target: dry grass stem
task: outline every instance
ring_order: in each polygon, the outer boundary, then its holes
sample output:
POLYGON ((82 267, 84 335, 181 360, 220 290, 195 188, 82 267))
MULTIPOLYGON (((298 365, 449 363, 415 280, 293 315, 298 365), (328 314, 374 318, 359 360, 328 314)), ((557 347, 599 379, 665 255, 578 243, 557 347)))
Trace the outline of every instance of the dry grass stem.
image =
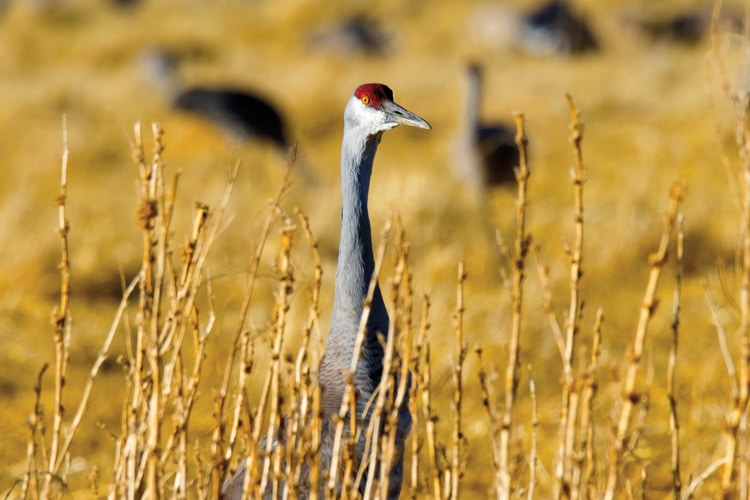
MULTIPOLYGON (((475 350, 478 360, 479 369, 478 373, 478 377, 482 398, 482 402, 488 417, 489 423, 489 432, 492 443, 492 457, 494 469, 496 475, 500 473, 500 437, 502 426, 502 417, 501 413, 498 409, 498 399, 494 391, 492 381, 495 375, 494 373, 487 374, 482 359, 482 349, 478 346, 475 350)), ((500 498, 506 493, 503 489, 503 485, 496 480, 494 484, 496 497, 500 498)))
MULTIPOLYGON (((732 384, 737 386, 737 392, 732 395, 733 402, 727 421, 725 435, 726 439, 725 464, 722 472, 721 483, 724 498, 733 498, 737 493, 741 499, 748 496, 747 419, 748 401, 750 394, 750 111, 746 76, 750 63, 750 48, 745 37, 741 43, 742 54, 740 71, 745 75, 745 79, 737 86, 733 85, 734 80, 727 69, 721 50, 722 45, 719 39, 718 27, 722 4, 721 0, 714 3, 710 33, 712 49, 711 54, 725 95, 731 103, 736 119, 735 141, 737 146, 739 161, 736 182, 740 196, 740 221, 738 232, 737 274, 740 282, 737 301, 740 317, 738 333, 740 345, 739 367, 736 383, 733 376, 732 384), (736 484, 738 476, 740 484, 736 484)), ((728 367, 732 366, 730 359, 722 345, 725 362, 728 367)), ((745 28, 746 36, 748 19, 746 11, 745 28)), ((712 313, 715 315, 715 308, 711 307, 712 313)))
POLYGON ((595 414, 593 405, 597 390, 597 372, 599 361, 602 332, 602 327, 604 319, 603 311, 600 307, 596 312, 596 316, 593 331, 590 361, 583 374, 581 381, 580 413, 578 437, 573 464, 571 487, 571 498, 585 498, 595 496, 594 486, 593 482, 595 478, 596 466, 596 460, 594 440, 594 432, 595 414))
MULTIPOLYGON (((215 498, 219 496, 219 490, 227 476, 229 464, 232 458, 239 435, 243 412, 246 407, 246 399, 244 389, 248 375, 252 372, 254 348, 246 322, 257 280, 259 267, 265 246, 276 218, 276 211, 282 197, 288 188, 292 165, 290 164, 283 182, 276 195, 269 203, 269 208, 256 244, 255 251, 251 255, 243 299, 239 314, 238 329, 235 335, 232 349, 225 364, 223 381, 214 402, 214 416, 216 423, 212 439, 212 460, 215 465, 212 469, 212 494, 215 498), (225 410, 230 391, 230 384, 235 372, 238 378, 229 428, 228 442, 224 445, 225 417, 225 410), (235 360, 239 354, 239 363, 235 360)), ((262 426, 251 413, 246 412, 247 423, 245 434, 249 441, 248 446, 250 455, 246 462, 247 469, 251 471, 258 461, 254 460, 262 426)), ((238 163, 234 168, 233 178, 237 175, 238 163)), ((262 416, 262 404, 258 410, 262 416)), ((254 475, 248 473, 246 480, 254 475)))
POLYGON ((59 266, 61 277, 60 304, 52 314, 53 336, 55 345, 54 402, 53 422, 50 445, 48 455, 47 469, 41 492, 41 498, 49 498, 53 493, 53 484, 59 479, 58 474, 66 455, 61 448, 64 412, 63 401, 63 392, 69 359, 70 335, 71 321, 69 308, 70 294, 70 280, 71 276, 68 243, 69 225, 66 214, 67 190, 67 172, 69 155, 66 118, 63 116, 62 129, 62 141, 63 145, 61 165, 60 193, 56 200, 58 208, 58 234, 60 238, 61 258, 59 266))
POLYGON ((675 392, 675 376, 677 360, 677 354, 680 324, 680 307, 682 292, 682 275, 684 248, 684 216, 679 212, 677 222, 676 265, 675 286, 671 327, 672 333, 672 345, 670 351, 667 370, 667 395, 670 406, 670 415, 669 420, 670 426, 672 483, 673 487, 672 492, 673 499, 677 500, 681 497, 682 481, 680 470, 680 428, 677 409, 677 398, 675 392))
POLYGON ((461 429, 461 418, 463 387, 463 367, 466 355, 466 346, 463 341, 464 289, 464 283, 467 278, 464 267, 464 263, 460 262, 458 267, 456 308, 454 313, 455 351, 456 358, 453 369, 453 384, 454 388, 452 410, 453 416, 451 462, 450 485, 451 485, 449 498, 459 499, 459 480, 462 474, 462 449, 463 435, 461 429))
POLYGON ((48 364, 44 364, 38 374, 36 383, 34 387, 35 399, 34 407, 32 413, 28 416, 29 438, 27 445, 26 470, 23 478, 19 498, 26 498, 30 496, 33 498, 39 498, 39 487, 37 471, 37 432, 43 432, 44 422, 44 416, 41 402, 42 388, 42 379, 49 366, 48 364))
MULTIPOLYGON (((429 320, 430 300, 428 294, 423 294, 423 305, 421 311, 420 324, 412 358, 409 362, 409 368, 415 378, 409 389, 409 407, 413 420, 414 429, 421 429, 419 406, 421 401, 424 401, 424 389, 429 390, 429 372, 427 372, 427 380, 423 380, 423 373, 429 361, 429 353, 427 353, 427 333, 430 327, 429 320)), ((419 431, 412 431, 411 447, 410 494, 411 498, 415 498, 419 487, 420 469, 419 451, 421 447, 419 431)), ((425 412, 425 422, 428 423, 431 418, 429 407, 425 412)), ((429 457, 434 458, 434 448, 429 448, 429 457)), ((432 472, 437 471, 432 460, 432 472)), ((422 468, 426 469, 430 464, 429 463, 422 468)), ((429 404, 429 393, 426 399, 429 404)), ((428 435, 428 442, 432 438, 428 435)), ((432 490, 434 494, 435 483, 432 490)))
MULTIPOLYGON (((378 497, 383 498, 389 497, 390 473, 395 458, 399 460, 405 455, 406 437, 401 435, 398 424, 401 408, 407 408, 413 420, 416 412, 409 399, 413 395, 411 390, 412 354, 414 340, 412 315, 413 307, 413 296, 410 270, 408 265, 409 245, 406 240, 403 224, 399 216, 398 221, 399 228, 395 244, 395 267, 391 295, 394 306, 394 313, 391 320, 389 342, 393 336, 390 366, 388 372, 388 387, 396 383, 394 390, 389 390, 388 399, 383 398, 384 406, 382 411, 387 417, 383 442, 379 444, 381 451, 381 458, 379 483, 380 491, 378 497)), ((380 393, 385 386, 385 380, 381 380, 380 393)), ((374 469, 370 471, 374 474, 374 469)))
POLYGON ((425 422, 425 430, 429 465, 428 470, 431 471, 430 478, 430 490, 433 498, 443 498, 443 487, 441 483, 442 469, 435 427, 437 417, 434 413, 431 403, 431 351, 429 342, 423 343, 424 361, 421 365, 419 380, 419 384, 422 396, 422 406, 425 422))
POLYGON ((537 404, 536 387, 531 366, 528 366, 529 378, 529 394, 531 401, 532 414, 531 427, 531 442, 529 454, 529 481, 527 495, 528 500, 533 500, 536 483, 536 470, 538 463, 538 457, 537 446, 539 422, 537 404))
POLYGON ((637 390, 636 383, 649 323, 655 312, 658 305, 656 294, 661 274, 666 263, 668 250, 671 237, 676 221, 678 208, 683 196, 683 186, 674 183, 670 190, 669 204, 664 222, 664 229, 657 250, 649 256, 650 272, 631 349, 630 358, 623 383, 622 396, 622 405, 620 413, 614 442, 611 453, 611 462, 609 470, 605 495, 606 500, 614 498, 618 480, 618 470, 623 458, 627 443, 627 433, 629 428, 631 411, 635 405, 643 402, 644 394, 637 390))
POLYGON ((584 236, 584 217, 583 188, 586 181, 586 173, 584 168, 582 147, 583 133, 583 125, 580 120, 580 114, 570 94, 566 94, 571 121, 570 128, 571 132, 570 141, 573 146, 575 159, 571 172, 574 198, 573 214, 575 235, 573 246, 570 252, 570 272, 569 279, 570 295, 567 316, 565 322, 565 332, 562 363, 563 367, 563 381, 560 426, 556 472, 558 486, 557 497, 567 497, 571 495, 571 477, 573 470, 573 450, 575 438, 575 426, 578 398, 575 386, 576 382, 573 370, 575 347, 575 338, 580 328, 579 322, 583 305, 580 293, 580 285, 584 236))
POLYGON ((530 238, 526 233, 526 196, 529 173, 527 162, 527 148, 528 140, 526 136, 524 114, 514 114, 517 130, 516 141, 519 151, 519 165, 515 172, 518 188, 518 193, 516 203, 516 234, 513 261, 512 318, 509 346, 508 362, 505 375, 505 396, 500 437, 500 452, 498 473, 495 480, 499 483, 499 490, 504 498, 509 498, 511 493, 510 447, 513 412, 518 381, 518 376, 523 295, 523 283, 525 279, 525 261, 530 243, 530 238))
POLYGON ((561 359, 565 359, 565 342, 562 329, 556 315, 553 301, 551 284, 549 276, 549 269, 542 259, 541 254, 541 247, 537 244, 533 244, 531 249, 536 261, 538 276, 542 285, 543 295, 543 301, 544 311, 547 317, 550 328, 560 353, 561 359))

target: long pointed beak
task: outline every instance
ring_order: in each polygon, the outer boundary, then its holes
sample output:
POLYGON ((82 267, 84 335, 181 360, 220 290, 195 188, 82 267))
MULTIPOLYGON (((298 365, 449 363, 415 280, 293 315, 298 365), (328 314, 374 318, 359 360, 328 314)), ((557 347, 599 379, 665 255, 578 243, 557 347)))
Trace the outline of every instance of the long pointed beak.
POLYGON ((387 113, 389 120, 397 124, 405 125, 425 129, 432 129, 431 125, 425 120, 413 113, 407 110, 401 106, 390 100, 385 100, 382 105, 383 110, 387 113))

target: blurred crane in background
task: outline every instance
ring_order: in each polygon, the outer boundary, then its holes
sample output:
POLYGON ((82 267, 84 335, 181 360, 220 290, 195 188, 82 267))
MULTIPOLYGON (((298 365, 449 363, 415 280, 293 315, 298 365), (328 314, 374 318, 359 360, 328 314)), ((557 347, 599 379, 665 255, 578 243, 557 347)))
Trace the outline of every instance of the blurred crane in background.
POLYGON ((455 146, 454 172, 457 176, 481 194, 489 187, 515 182, 515 169, 519 164, 519 152, 515 140, 515 131, 511 127, 499 122, 488 123, 480 121, 483 84, 481 67, 477 63, 468 62, 463 69, 463 113, 459 121, 459 130, 455 146))
POLYGON ((227 132, 233 137, 243 142, 249 139, 257 139, 271 142, 285 157, 290 144, 287 134, 285 121, 280 112, 266 99, 246 90, 227 86, 206 87, 202 86, 186 87, 177 72, 174 56, 163 50, 153 49, 141 55, 139 62, 147 77, 155 83, 176 109, 195 114, 215 124, 227 132))
POLYGON ((356 14, 334 23, 322 24, 313 29, 308 41, 308 46, 313 50, 323 51, 347 57, 358 55, 377 56, 387 55, 392 49, 392 34, 383 28, 382 24, 377 18, 362 14, 356 14))
POLYGON ((599 49, 599 42, 588 22, 570 6, 570 2, 562 0, 551 0, 524 14, 504 4, 494 3, 480 5, 471 17, 469 31, 471 35, 480 39, 485 43, 497 49, 505 50, 511 48, 535 55, 545 56, 564 55, 574 55, 595 52, 599 49))

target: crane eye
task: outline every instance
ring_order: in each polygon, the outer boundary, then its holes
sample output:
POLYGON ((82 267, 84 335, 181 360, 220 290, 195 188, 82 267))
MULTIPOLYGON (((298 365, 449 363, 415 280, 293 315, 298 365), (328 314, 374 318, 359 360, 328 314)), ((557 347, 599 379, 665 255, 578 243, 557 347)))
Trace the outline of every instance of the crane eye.
POLYGON ((365 105, 369 105, 370 101, 370 99, 367 95, 361 97, 361 102, 365 105))

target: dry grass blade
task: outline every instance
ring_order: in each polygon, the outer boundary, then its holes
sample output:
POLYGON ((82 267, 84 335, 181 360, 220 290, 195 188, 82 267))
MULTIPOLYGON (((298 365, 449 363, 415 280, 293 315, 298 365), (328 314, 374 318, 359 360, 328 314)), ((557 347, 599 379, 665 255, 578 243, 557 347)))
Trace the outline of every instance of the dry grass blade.
POLYGON ((670 190, 669 205, 664 222, 664 228, 658 248, 649 258, 650 272, 631 349, 630 358, 623 383, 622 396, 623 400, 618 422, 605 494, 607 500, 614 498, 618 479, 618 470, 624 454, 632 409, 642 400, 643 396, 636 388, 637 378, 649 323, 655 312, 658 305, 656 294, 662 271, 666 263, 669 244, 676 221, 678 208, 683 196, 684 188, 679 184, 674 184, 670 190))
POLYGON ((525 279, 525 261, 530 243, 530 238, 526 233, 526 203, 527 183, 529 176, 529 171, 527 163, 527 148, 528 140, 526 136, 524 114, 514 114, 517 130, 516 141, 519 151, 519 165, 515 172, 518 188, 516 203, 516 234, 513 261, 512 316, 512 322, 509 343, 508 363, 506 367, 504 390, 505 398, 500 436, 500 449, 498 473, 495 479, 504 498, 509 498, 511 494, 510 450, 512 418, 518 380, 519 356, 523 298, 523 283, 525 279))
POLYGON ((55 372, 54 376, 55 396, 53 423, 46 475, 41 492, 41 498, 49 498, 52 494, 53 483, 58 479, 58 472, 65 459, 65 454, 61 449, 64 410, 62 400, 69 359, 70 333, 70 313, 69 309, 70 293, 70 265, 68 243, 69 224, 66 215, 68 154, 67 121, 63 117, 63 147, 61 165, 60 194, 57 198, 58 214, 58 234, 60 238, 61 252, 61 260, 59 266, 61 277, 60 303, 57 309, 53 312, 52 319, 55 348, 55 372))
POLYGON ((422 363, 419 378, 419 384, 422 397, 422 409, 425 421, 425 429, 427 448, 429 460, 430 482, 430 490, 433 498, 438 499, 443 498, 442 494, 443 488, 441 483, 442 471, 439 454, 440 455, 435 428, 437 419, 432 408, 431 399, 431 353, 430 342, 423 344, 424 362, 422 363))
POLYGON ((543 261, 541 255, 541 250, 538 244, 533 244, 531 249, 536 261, 538 274, 543 290, 544 310, 560 354, 561 359, 565 359, 565 342, 562 329, 556 316, 552 298, 552 294, 548 268, 543 261))
MULTIPOLYGON (((482 359, 482 349, 478 346, 475 350, 478 360, 479 368, 478 377, 482 398, 482 403, 487 413, 490 427, 489 431, 492 444, 492 456, 495 473, 499 475, 500 467, 500 437, 502 417, 498 409, 498 400, 493 388, 492 380, 496 374, 493 373, 487 374, 482 359)), ((498 498, 502 497, 504 493, 502 486, 498 481, 494 483, 495 493, 498 498)))
POLYGON ((450 493, 450 498, 457 500, 459 496, 459 480, 462 475, 462 450, 463 436, 461 428, 463 385, 463 367, 466 355, 466 346, 463 341, 464 289, 464 283, 466 279, 466 275, 463 262, 460 262, 458 268, 456 309, 454 314, 455 348, 456 361, 454 361, 453 376, 454 394, 452 408, 453 416, 451 466, 450 481, 451 486, 450 493))
MULTIPOLYGON (((37 381, 34 387, 35 399, 34 409, 28 419, 30 435, 27 444, 27 451, 26 472, 23 478, 19 498, 25 498, 29 495, 33 498, 38 498, 39 492, 38 474, 36 457, 37 453, 37 433, 44 424, 43 419, 44 417, 41 403, 42 385, 42 379, 44 374, 49 367, 46 363, 40 370, 37 377, 37 381)), ((12 488, 8 493, 8 497, 12 492, 12 488)))
POLYGON ((567 316, 565 322, 565 332, 562 362, 563 368, 563 380, 559 439, 555 474, 558 486, 557 497, 571 495, 572 482, 571 475, 574 469, 573 450, 575 438, 575 426, 578 398, 575 386, 576 382, 573 370, 576 336, 580 328, 580 316, 583 304, 580 295, 580 281, 582 274, 582 264, 584 233, 584 217, 583 188, 586 181, 586 173, 584 168, 582 147, 583 133, 583 125, 580 120, 580 114, 570 94, 566 95, 571 121, 570 128, 571 132, 570 141, 573 146, 575 159, 574 166, 571 170, 574 199, 573 215, 575 236, 573 246, 570 252, 569 282, 570 294, 567 316))
POLYGON ((680 428, 677 409, 677 398, 675 392, 675 378, 680 321, 680 308, 682 289, 682 272, 684 248, 684 217, 680 212, 677 219, 676 269, 674 298, 672 320, 671 326, 673 337, 669 356, 667 372, 667 395, 670 406, 670 427, 671 449, 672 489, 673 499, 677 500, 681 497, 682 483, 680 468, 680 428))
MULTIPOLYGON (((416 430, 421 428, 419 406, 424 400, 424 394, 425 386, 429 391, 429 372, 427 372, 427 384, 423 378, 424 367, 428 365, 429 357, 425 352, 427 333, 429 329, 429 320, 430 300, 428 295, 423 294, 423 305, 421 313, 420 325, 412 358, 409 362, 410 370, 414 375, 415 381, 409 389, 409 407, 413 420, 413 426, 416 430)), ((419 432, 415 430, 412 434, 410 488, 411 486, 410 497, 415 499, 418 490, 420 477, 419 473, 420 469, 419 451, 420 445, 419 432)), ((431 411, 427 408, 425 421, 427 425, 431 418, 431 411)), ((434 458, 434 448, 430 448, 430 456, 434 458)), ((429 404, 429 394, 426 399, 429 404)), ((439 491, 439 484, 436 485, 439 491)))
POLYGON ((529 378, 529 393, 532 407, 531 436, 531 443, 529 455, 529 466, 530 470, 527 497, 530 500, 534 498, 536 482, 536 471, 538 463, 537 443, 539 423, 537 405, 536 386, 531 366, 528 366, 529 378))
MULTIPOLYGON (((738 85, 732 84, 735 80, 728 71, 722 54, 718 31, 719 19, 722 8, 722 1, 718 0, 714 5, 710 32, 712 49, 711 53, 713 62, 717 68, 724 93, 731 103, 736 123, 735 138, 739 159, 739 167, 736 180, 739 187, 741 216, 738 231, 739 237, 737 255, 737 273, 739 277, 738 303, 740 318, 739 332, 740 348, 737 388, 726 426, 726 442, 725 463, 722 474, 721 483, 724 498, 729 498, 739 493, 741 498, 747 498, 748 493, 747 424, 748 402, 750 398, 750 111, 746 76, 750 70, 750 46, 747 42, 747 28, 750 18, 745 11, 745 36, 741 42, 741 70, 746 78, 738 85), (735 484, 739 472, 740 484, 735 484)), ((730 366, 727 355, 725 354, 725 363, 730 366)))
POLYGON ((580 402, 581 413, 579 427, 579 436, 574 459, 571 486, 571 499, 593 497, 595 493, 593 483, 595 479, 596 465, 596 458, 594 448, 594 432, 595 414, 593 405, 597 389, 597 370, 599 362, 602 328, 604 318, 603 311, 600 307, 596 312, 596 317, 594 326, 590 361, 583 375, 580 402))
MULTIPOLYGON (((217 423, 212 438, 213 448, 212 489, 212 496, 219 497, 220 489, 227 476, 228 466, 233 456, 239 433, 246 401, 244 389, 248 375, 252 372, 253 346, 246 323, 258 276, 258 271, 265 247, 276 217, 276 211, 282 197, 289 187, 292 164, 290 163, 285 178, 274 199, 269 202, 269 207, 254 252, 251 256, 242 304, 239 312, 238 327, 233 344, 233 348, 226 362, 223 381, 214 403, 214 415, 217 423), (238 377, 233 407, 229 424, 228 439, 225 446, 225 410, 230 391, 230 385, 235 369, 238 377), (239 356, 239 363, 235 360, 239 356)), ((249 469, 257 462, 252 460, 256 451, 261 425, 248 412, 246 416, 248 422, 245 431, 249 441, 250 460, 246 464, 249 469)), ((262 415, 262 404, 258 410, 262 415)), ((238 164, 234 171, 236 176, 238 164)))
MULTIPOLYGON (((407 437, 404 433, 409 431, 398 424, 402 413, 407 408, 413 421, 416 412, 409 399, 413 395, 411 385, 413 335, 412 312, 413 304, 411 280, 411 274, 408 263, 409 249, 401 219, 397 217, 398 229, 395 245, 395 269, 391 289, 391 295, 394 306, 394 312, 389 329, 389 338, 390 350, 386 349, 386 361, 389 365, 389 370, 383 370, 388 376, 387 385, 389 389, 386 393, 381 389, 378 395, 378 404, 383 404, 382 413, 386 419, 383 438, 377 447, 380 448, 380 471, 377 497, 386 498, 390 497, 391 475, 395 464, 398 471, 403 469, 402 463, 405 452, 407 437), (392 360, 387 359, 390 354, 392 360)), ((381 380, 380 388, 386 387, 386 380, 381 380)), ((375 469, 371 464, 370 474, 375 475, 375 469)))

